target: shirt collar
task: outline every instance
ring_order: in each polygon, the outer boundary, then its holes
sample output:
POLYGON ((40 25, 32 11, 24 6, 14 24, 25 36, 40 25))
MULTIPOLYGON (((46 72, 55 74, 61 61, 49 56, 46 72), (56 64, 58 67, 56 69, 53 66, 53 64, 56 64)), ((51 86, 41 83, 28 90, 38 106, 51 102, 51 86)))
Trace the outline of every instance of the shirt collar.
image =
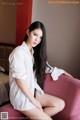
POLYGON ((34 53, 33 47, 31 53, 30 51, 27 44, 26 45, 25 41, 23 41, 22 46, 25 50, 26 50, 31 54, 33 55, 34 53))

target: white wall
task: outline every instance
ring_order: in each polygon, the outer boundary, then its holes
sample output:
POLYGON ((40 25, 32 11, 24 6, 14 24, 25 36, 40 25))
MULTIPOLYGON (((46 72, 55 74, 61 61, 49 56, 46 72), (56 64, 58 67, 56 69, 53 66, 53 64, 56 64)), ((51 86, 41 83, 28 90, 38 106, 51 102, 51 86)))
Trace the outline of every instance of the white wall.
POLYGON ((73 75, 78 78, 80 78, 80 55, 79 51, 80 45, 80 5, 53 5, 48 4, 48 0, 33 0, 32 18, 32 22, 38 20, 43 22, 46 28, 47 32, 47 50, 48 60, 51 65, 56 66, 60 68, 62 68, 69 72, 73 75))

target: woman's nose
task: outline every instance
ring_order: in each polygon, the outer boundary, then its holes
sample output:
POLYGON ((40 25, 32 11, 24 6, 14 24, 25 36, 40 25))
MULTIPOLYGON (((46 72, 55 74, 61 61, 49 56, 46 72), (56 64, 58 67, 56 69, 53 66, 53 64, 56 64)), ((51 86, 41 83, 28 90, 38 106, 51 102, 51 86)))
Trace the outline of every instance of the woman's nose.
POLYGON ((38 37, 36 37, 35 41, 38 41, 38 37))

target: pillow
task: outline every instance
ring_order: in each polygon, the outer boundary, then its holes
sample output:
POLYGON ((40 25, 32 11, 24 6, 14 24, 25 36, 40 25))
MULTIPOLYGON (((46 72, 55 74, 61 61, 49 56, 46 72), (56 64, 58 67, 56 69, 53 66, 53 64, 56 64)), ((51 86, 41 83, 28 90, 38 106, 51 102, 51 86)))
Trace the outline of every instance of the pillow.
POLYGON ((0 72, 5 72, 5 70, 1 65, 0 68, 0 72))

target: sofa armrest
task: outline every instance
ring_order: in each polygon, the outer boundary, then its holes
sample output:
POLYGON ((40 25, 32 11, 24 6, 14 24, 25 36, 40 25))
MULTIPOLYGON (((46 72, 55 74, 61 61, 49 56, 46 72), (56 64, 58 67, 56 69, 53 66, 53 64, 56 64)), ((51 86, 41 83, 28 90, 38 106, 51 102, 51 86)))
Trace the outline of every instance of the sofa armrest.
POLYGON ((80 115, 80 80, 70 77, 63 75, 61 75, 57 81, 53 81, 53 80, 50 74, 47 74, 44 82, 44 91, 47 93, 61 98, 64 99, 66 106, 64 110, 57 115, 58 116, 58 120, 62 120, 60 119, 66 120, 70 119, 72 116, 76 116, 80 115), (64 117, 65 119, 62 118, 64 117))
POLYGON ((80 115, 76 115, 78 116, 73 116, 69 119, 72 120, 80 120, 80 115))

